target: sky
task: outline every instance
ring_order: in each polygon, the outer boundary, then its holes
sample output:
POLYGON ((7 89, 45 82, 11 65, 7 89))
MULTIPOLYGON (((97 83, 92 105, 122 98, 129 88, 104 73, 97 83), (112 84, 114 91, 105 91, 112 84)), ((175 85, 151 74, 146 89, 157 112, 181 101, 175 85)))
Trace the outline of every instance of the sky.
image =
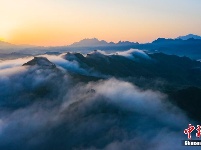
POLYGON ((126 40, 143 43, 146 42, 150 42, 159 37, 174 38, 181 35, 185 35, 191 33, 201 35, 201 0, 121 0, 0 0, 0 40, 1 40, 15 44, 25 44, 43 46, 51 46, 68 45, 85 38, 96 38, 103 40, 117 42, 121 40, 126 42, 126 40))

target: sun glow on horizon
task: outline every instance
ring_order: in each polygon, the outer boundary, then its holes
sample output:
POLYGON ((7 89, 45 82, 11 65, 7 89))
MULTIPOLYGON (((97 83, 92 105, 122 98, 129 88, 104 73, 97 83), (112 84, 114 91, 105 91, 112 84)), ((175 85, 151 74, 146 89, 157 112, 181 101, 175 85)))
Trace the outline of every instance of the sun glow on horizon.
POLYGON ((53 46, 68 45, 85 38, 96 38, 103 40, 117 42, 121 40, 124 41, 131 41, 143 43, 146 42, 150 42, 159 37, 169 38, 192 33, 201 35, 200 25, 201 27, 201 9, 200 11, 201 2, 194 0, 190 1, 186 0, 179 0, 176 2, 172 0, 165 0, 162 2, 159 0, 144 2, 137 0, 119 0, 115 1, 111 0, 106 1, 94 0, 88 0, 84 1, 80 0, 57 1, 49 0, 21 0, 17 1, 9 0, 0 0, 1 4, 0 9, 0 16, 1 20, 0 29, 0 36, 4 41, 16 44, 26 44, 42 46, 53 46))
POLYGON ((0 41, 5 41, 3 37, 2 39, 0 36, 0 41))

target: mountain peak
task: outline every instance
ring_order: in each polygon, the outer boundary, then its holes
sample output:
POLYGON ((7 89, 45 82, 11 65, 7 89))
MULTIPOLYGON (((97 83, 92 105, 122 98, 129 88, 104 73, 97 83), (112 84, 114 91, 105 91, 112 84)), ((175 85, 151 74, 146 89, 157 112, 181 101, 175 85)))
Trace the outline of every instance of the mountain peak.
POLYGON ((194 39, 200 39, 201 41, 201 36, 196 35, 192 34, 187 34, 189 35, 181 36, 180 36, 175 39, 179 39, 186 40, 193 38, 194 39))
POLYGON ((55 68, 56 67, 55 64, 54 64, 47 59, 48 58, 42 57, 33 57, 35 58, 30 61, 22 65, 25 66, 35 66, 35 65, 49 68, 55 68))
POLYGON ((78 42, 73 43, 71 46, 81 47, 82 46, 84 47, 87 46, 85 47, 90 46, 103 46, 109 44, 107 42, 103 40, 99 40, 96 38, 88 39, 90 38, 86 38, 78 42))

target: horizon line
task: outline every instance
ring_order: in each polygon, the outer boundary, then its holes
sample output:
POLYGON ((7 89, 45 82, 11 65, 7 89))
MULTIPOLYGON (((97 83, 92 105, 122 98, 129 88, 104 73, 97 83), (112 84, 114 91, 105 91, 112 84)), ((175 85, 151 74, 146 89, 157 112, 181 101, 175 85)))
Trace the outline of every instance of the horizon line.
MULTIPOLYGON (((89 38, 84 38, 67 45, 63 44, 65 45, 57 45, 53 46, 49 45, 49 46, 42 45, 38 45, 26 44, 27 43, 21 44, 17 44, 11 43, 3 39, 0 39, 0 42, 2 42, 13 45, 18 46, 25 46, 40 47, 59 47, 70 46, 76 43, 78 43, 84 40, 90 40, 95 39, 99 41, 104 41, 108 43, 108 44, 111 43, 118 44, 120 42, 129 42, 143 44, 151 43, 156 40, 161 38, 168 39, 176 39, 183 36, 180 36, 182 35, 178 36, 174 38, 169 38, 171 37, 166 38, 162 37, 159 37, 151 41, 147 42, 129 41, 131 40, 119 40, 118 42, 108 41, 103 39, 95 38, 97 37, 89 38)), ((184 36, 192 35, 196 36, 200 36, 201 37, 200 35, 196 34, 195 34, 189 33, 191 34, 183 35, 184 36)))

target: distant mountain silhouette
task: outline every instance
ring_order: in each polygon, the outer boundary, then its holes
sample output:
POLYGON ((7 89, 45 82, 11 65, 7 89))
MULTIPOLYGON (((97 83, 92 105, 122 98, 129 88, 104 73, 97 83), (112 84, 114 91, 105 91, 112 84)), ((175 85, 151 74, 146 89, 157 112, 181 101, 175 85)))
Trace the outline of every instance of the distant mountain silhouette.
POLYGON ((25 54, 17 52, 14 52, 10 53, 0 53, 0 60, 14 59, 28 57, 26 56, 31 56, 31 54, 25 54))
POLYGON ((3 48, 24 48, 37 47, 33 45, 25 45, 27 44, 18 45, 10 43, 4 41, 0 41, 0 49, 3 48))
POLYGON ((0 48, 14 47, 16 46, 16 45, 6 42, 2 41, 0 41, 0 48))
POLYGON ((186 40, 193 38, 194 39, 200 39, 201 41, 201 36, 196 35, 192 34, 189 34, 185 36, 180 36, 177 38, 175 39, 179 39, 186 40))
POLYGON ((182 56, 186 56, 190 57, 194 59, 200 59, 201 57, 201 40, 199 39, 197 39, 191 38, 187 40, 177 39, 172 39, 158 38, 158 39, 154 41, 151 43, 141 44, 134 48, 147 50, 151 52, 160 52, 168 54, 172 54, 182 56))
POLYGON ((76 42, 69 46, 76 47, 94 47, 109 46, 120 46, 131 45, 135 45, 140 43, 135 42, 137 43, 133 42, 125 41, 120 41, 117 43, 111 42, 107 42, 104 40, 98 40, 97 38, 94 38, 90 39, 84 39, 78 42, 76 42))
MULTIPOLYGON (((198 39, 199 36, 198 36, 190 34, 189 35, 174 39, 171 39, 159 38, 150 43, 142 43, 126 41, 120 41, 117 43, 112 42, 108 42, 104 40, 99 40, 96 38, 88 39, 84 39, 78 42, 76 42, 71 45, 67 46, 45 47, 38 47, 23 45, 15 45, 0 41, 0 54, 9 54, 15 52, 32 55, 43 54, 47 52, 58 53, 69 51, 73 51, 78 52, 76 51, 88 52, 97 49, 111 52, 114 51, 122 51, 132 49, 137 49, 144 50, 155 53, 156 52, 160 52, 168 54, 172 54, 182 56, 187 56, 194 59, 201 59, 201 39, 198 39), (182 40, 186 38, 183 37, 190 38, 186 40, 182 40)), ((1 58, 4 57, 3 55, 1 58)))
POLYGON ((79 46, 77 47, 86 46, 86 47, 89 46, 104 46, 108 44, 107 42, 103 40, 99 41, 98 39, 94 38, 92 39, 84 39, 78 42, 73 43, 71 46, 79 46))
POLYGON ((180 38, 173 39, 159 38, 150 43, 147 43, 141 44, 133 42, 125 41, 120 41, 117 43, 111 42, 109 43, 103 40, 101 41, 95 38, 93 39, 85 39, 75 43, 69 46, 69 48, 82 50, 85 48, 92 50, 95 49, 99 49, 107 51, 114 50, 119 50, 119 51, 123 50, 127 50, 132 48, 135 49, 146 50, 152 52, 160 52, 168 54, 172 54, 182 56, 186 56, 190 57, 194 59, 201 59, 201 39, 195 38, 191 38, 197 36, 189 34, 189 39, 185 40, 184 40, 180 38))
MULTIPOLYGON (((31 45, 22 44, 24 45, 18 45, 10 43, 4 41, 0 41, 0 57, 1 59, 1 55, 4 54, 15 55, 16 51, 17 53, 21 53, 21 51, 26 50, 30 51, 29 55, 30 54, 33 54, 31 53, 37 49, 41 49, 44 47, 42 47, 31 45), (14 54, 9 54, 12 53, 14 54)), ((8 57, 10 57, 9 55, 8 57)))

